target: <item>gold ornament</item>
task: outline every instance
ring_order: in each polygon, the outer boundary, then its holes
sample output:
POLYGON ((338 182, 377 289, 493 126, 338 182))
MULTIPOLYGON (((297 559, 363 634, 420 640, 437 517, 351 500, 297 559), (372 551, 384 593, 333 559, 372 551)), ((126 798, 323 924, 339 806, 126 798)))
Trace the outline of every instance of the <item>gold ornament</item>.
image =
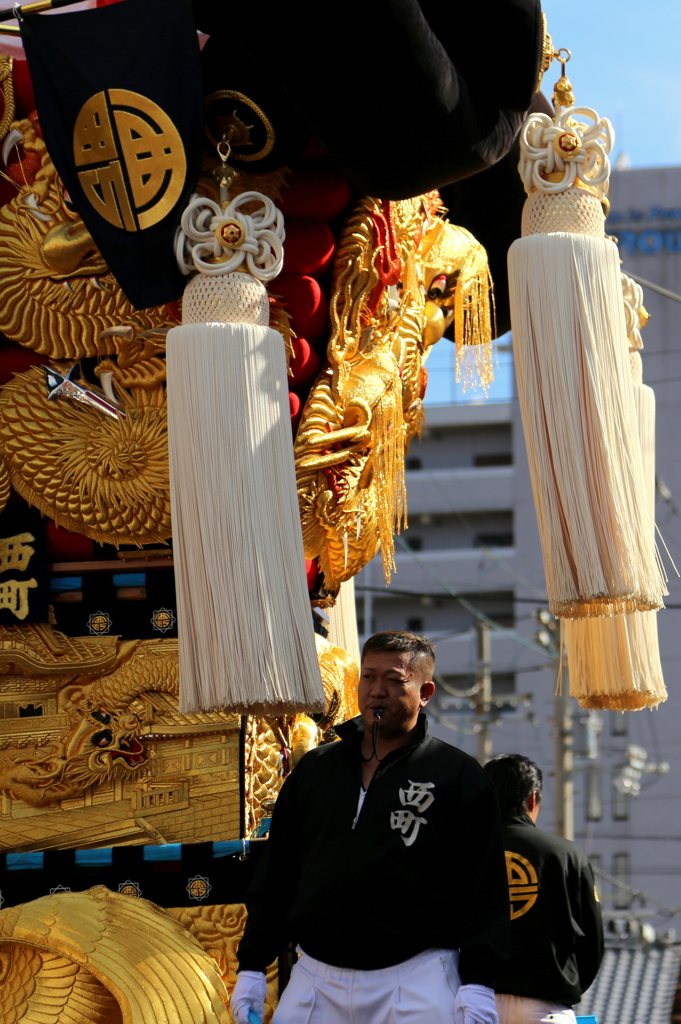
POLYGON ((0 1020, 20 1024, 55 1021, 77 1024, 177 1024, 231 1024, 227 992, 217 962, 173 914, 143 899, 111 892, 102 885, 83 892, 60 892, 0 912, 0 1020))
POLYGON ((73 141, 74 160, 83 192, 94 210, 106 221, 116 227, 128 231, 145 230, 162 220, 173 208, 182 194, 187 170, 185 151, 179 132, 166 112, 147 97, 133 91, 121 89, 108 89, 92 96, 83 104, 75 123, 73 141))
POLYGON ((0 391, 0 448, 12 485, 25 499, 67 529, 113 545, 136 543, 140 545, 165 541, 171 534, 165 394, 160 379, 166 370, 163 361, 149 355, 140 362, 120 369, 112 360, 102 364, 118 383, 117 393, 130 410, 124 418, 112 419, 89 407, 63 399, 48 400, 44 369, 37 367, 17 376, 0 391), (145 402, 150 394, 155 404, 136 406, 135 396, 145 402), (134 395, 127 394, 123 382, 130 386, 134 395))
POLYGON ((421 431, 426 376, 423 365, 429 348, 454 320, 459 365, 469 366, 465 353, 472 353, 484 383, 491 375, 490 277, 485 252, 468 232, 442 221, 438 193, 388 204, 369 198, 362 199, 347 222, 336 255, 331 311, 332 333, 327 352, 328 364, 309 395, 295 444, 297 478, 306 558, 318 558, 329 591, 356 574, 381 548, 387 583, 394 569, 393 533, 406 523, 404 460, 409 440, 421 431), (395 252, 389 252, 392 232, 395 252))
POLYGON ((115 346, 109 338, 100 339, 101 332, 116 323, 129 324, 140 330, 173 325, 166 306, 136 311, 121 290, 80 217, 65 200, 64 190, 44 143, 31 120, 25 119, 11 124, 23 134, 22 150, 38 155, 41 165, 33 183, 22 186, 16 196, 0 210, 0 329, 8 338, 51 358, 72 360, 115 352, 115 346))

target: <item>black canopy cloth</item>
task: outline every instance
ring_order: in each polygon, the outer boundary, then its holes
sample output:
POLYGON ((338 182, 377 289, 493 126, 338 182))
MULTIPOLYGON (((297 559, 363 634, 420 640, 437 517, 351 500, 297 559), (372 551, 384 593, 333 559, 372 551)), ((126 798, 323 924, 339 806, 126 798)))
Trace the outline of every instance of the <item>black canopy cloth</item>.
MULTIPOLYGON (((495 164, 509 151, 530 105, 538 77, 543 37, 540 0, 491 0, 475 3, 445 3, 431 0, 346 0, 334 25, 308 14, 309 8, 267 0, 259 5, 256 25, 249 5, 229 5, 220 0, 194 0, 197 27, 211 35, 214 52, 222 52, 223 79, 230 80, 231 54, 239 65, 246 56, 289 102, 292 120, 304 123, 351 183, 363 193, 393 200, 404 199, 473 175, 495 164)), ((240 89, 236 79, 225 88, 240 89)))

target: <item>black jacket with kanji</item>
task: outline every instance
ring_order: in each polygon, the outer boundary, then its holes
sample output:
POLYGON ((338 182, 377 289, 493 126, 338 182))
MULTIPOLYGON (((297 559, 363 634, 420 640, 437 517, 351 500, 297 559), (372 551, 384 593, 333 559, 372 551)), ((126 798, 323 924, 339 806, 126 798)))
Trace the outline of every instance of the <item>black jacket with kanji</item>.
POLYGON ((308 954, 332 966, 368 970, 389 967, 431 948, 460 949, 459 971, 463 982, 491 985, 507 954, 509 922, 508 896, 500 816, 495 793, 478 764, 463 752, 429 735, 426 716, 421 714, 412 743, 389 753, 376 770, 359 813, 362 723, 359 717, 337 728, 341 740, 308 752, 285 782, 275 806, 268 845, 247 896, 248 920, 239 951, 240 969, 263 970, 292 939, 308 954))
POLYGON ((587 859, 574 843, 538 829, 526 814, 504 818, 504 834, 511 903, 511 957, 497 980, 496 992, 550 1001, 569 1006, 579 1002, 582 994, 593 982, 603 956, 603 928, 593 872, 587 859))

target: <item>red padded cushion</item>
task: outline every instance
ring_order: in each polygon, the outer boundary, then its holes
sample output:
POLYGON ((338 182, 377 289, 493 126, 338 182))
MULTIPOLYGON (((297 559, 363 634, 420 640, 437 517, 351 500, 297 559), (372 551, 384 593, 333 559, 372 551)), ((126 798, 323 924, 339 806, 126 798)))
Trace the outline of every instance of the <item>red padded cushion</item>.
POLYGON ((331 268, 336 245, 333 234, 328 226, 323 221, 310 218, 303 219, 291 219, 286 222, 286 238, 284 248, 284 256, 283 273, 290 273, 308 275, 317 278, 324 276, 331 268))
POLYGON ((349 203, 351 196, 351 189, 345 178, 327 168, 297 171, 289 178, 279 205, 285 218, 316 218, 326 222, 331 221, 341 213, 349 203))
POLYGON ((15 119, 25 118, 36 109, 35 98, 27 60, 23 59, 14 59, 12 75, 15 95, 16 112, 15 119))
POLYGON ((89 538, 80 534, 73 533, 56 525, 53 520, 49 520, 47 524, 47 549, 49 561, 78 561, 91 560, 94 555, 94 542, 89 538))
POLYGON ((306 338, 310 343, 314 343, 326 330, 328 315, 328 302, 317 281, 309 276, 282 274, 277 278, 272 287, 273 294, 282 301, 292 320, 292 327, 296 335, 306 338))
POLYGON ((41 365, 46 362, 46 357, 39 355, 0 335, 0 386, 7 384, 13 377, 15 373, 23 372, 35 365, 41 365))
POLYGON ((291 373, 290 382, 297 391, 299 386, 309 381, 318 374, 321 364, 321 358, 305 338, 297 337, 292 342, 294 355, 289 364, 291 373))
POLYGON ((311 560, 305 560, 305 565, 308 588, 311 591, 315 586, 319 572, 316 559, 311 560))

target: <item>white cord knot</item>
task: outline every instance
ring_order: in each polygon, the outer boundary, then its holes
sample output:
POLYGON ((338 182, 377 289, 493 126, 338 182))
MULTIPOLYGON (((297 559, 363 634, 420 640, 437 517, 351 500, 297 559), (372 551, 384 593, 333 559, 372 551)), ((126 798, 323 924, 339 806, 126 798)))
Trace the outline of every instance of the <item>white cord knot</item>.
POLYGON ((557 194, 578 183, 586 184, 601 200, 607 195, 610 171, 609 154, 614 143, 614 131, 609 120, 598 115, 593 109, 584 107, 571 107, 558 110, 553 118, 543 113, 530 114, 521 130, 519 171, 527 194, 537 189, 543 192, 557 194), (577 121, 577 117, 588 118, 592 124, 577 121))
POLYGON ((233 199, 224 210, 211 199, 194 195, 183 214, 176 236, 175 248, 178 264, 182 272, 187 275, 195 271, 214 276, 227 274, 242 269, 262 282, 272 280, 281 272, 283 261, 283 243, 285 236, 283 216, 271 200, 259 192, 247 191, 233 199), (248 213, 242 211, 245 206, 251 206, 248 213))

